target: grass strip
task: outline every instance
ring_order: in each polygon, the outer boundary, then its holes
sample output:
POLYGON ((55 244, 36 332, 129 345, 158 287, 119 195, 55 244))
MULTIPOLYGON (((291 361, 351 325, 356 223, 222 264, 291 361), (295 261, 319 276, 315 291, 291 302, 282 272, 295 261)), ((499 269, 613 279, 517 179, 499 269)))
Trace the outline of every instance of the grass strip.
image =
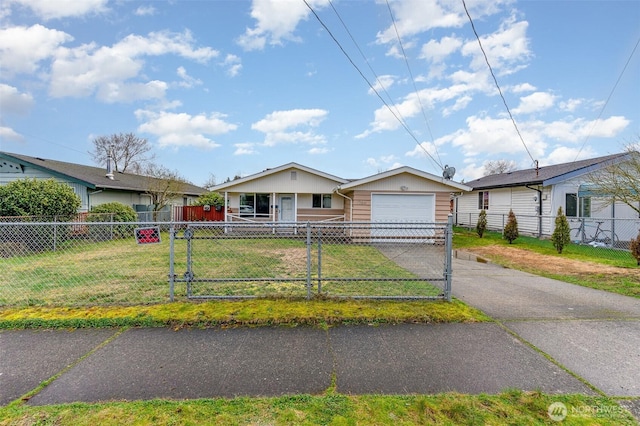
POLYGON ((614 400, 609 398, 578 395, 549 395, 538 392, 525 392, 514 390, 495 395, 466 395, 455 393, 399 396, 365 395, 356 396, 339 394, 286 396, 267 398, 206 399, 186 401, 158 400, 129 402, 81 403, 35 407, 15 404, 0 409, 0 425, 48 424, 81 426, 135 424, 167 425, 171 424, 192 425, 205 424, 228 425, 246 424, 301 425, 389 425, 514 424, 521 425, 558 424, 549 417, 549 407, 554 403, 562 403, 567 410, 563 425, 637 425, 633 417, 614 400))
POLYGON ((252 299, 237 301, 209 301, 197 303, 180 302, 152 305, 76 307, 43 307, 7 308, 0 311, 0 329, 67 328, 94 328, 130 326, 135 327, 163 327, 254 326, 293 325, 314 325, 406 323, 483 322, 492 320, 480 311, 457 300, 451 302, 431 301, 374 301, 352 300, 310 300, 270 299, 252 299))

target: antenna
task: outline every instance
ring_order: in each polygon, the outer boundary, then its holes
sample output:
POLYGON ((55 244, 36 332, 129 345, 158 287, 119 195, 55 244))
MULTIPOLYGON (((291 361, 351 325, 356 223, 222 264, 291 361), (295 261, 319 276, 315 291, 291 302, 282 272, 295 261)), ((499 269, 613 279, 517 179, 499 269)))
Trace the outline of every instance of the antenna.
POLYGON ((456 170, 454 167, 451 167, 447 165, 445 165, 442 175, 443 175, 444 179, 450 180, 454 177, 456 170))

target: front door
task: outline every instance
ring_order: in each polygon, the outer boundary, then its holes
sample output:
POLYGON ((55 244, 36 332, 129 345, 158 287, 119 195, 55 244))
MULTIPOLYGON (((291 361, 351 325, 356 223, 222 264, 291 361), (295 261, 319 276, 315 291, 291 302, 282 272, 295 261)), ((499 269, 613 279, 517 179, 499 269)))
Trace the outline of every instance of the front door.
POLYGON ((291 222, 295 221, 294 201, 293 196, 289 195, 283 195, 280 199, 280 220, 284 222, 291 222))

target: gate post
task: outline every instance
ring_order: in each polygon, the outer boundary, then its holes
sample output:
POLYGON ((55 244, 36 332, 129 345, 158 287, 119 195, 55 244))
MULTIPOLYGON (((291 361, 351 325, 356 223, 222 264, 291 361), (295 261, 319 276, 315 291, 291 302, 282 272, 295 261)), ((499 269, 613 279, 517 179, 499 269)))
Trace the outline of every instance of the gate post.
POLYGON ((306 280, 307 292, 307 300, 311 299, 311 229, 310 222, 307 222, 306 227, 306 235, 307 257, 307 276, 306 280))
POLYGON ((444 291, 444 296, 447 301, 451 302, 452 273, 452 247, 453 225, 453 215, 449 213, 448 217, 447 226, 445 232, 445 267, 444 276, 445 280, 444 291))
POLYGON ((174 292, 175 276, 174 253, 175 228, 176 226, 172 223, 170 226, 169 234, 170 234, 169 272, 169 296, 170 302, 174 302, 174 292))

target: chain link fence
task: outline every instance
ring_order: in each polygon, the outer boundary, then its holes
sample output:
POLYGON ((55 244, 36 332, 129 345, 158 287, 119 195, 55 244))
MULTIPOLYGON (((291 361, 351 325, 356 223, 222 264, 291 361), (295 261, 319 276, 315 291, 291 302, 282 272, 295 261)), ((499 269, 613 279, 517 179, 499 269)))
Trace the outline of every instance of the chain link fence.
MULTIPOLYGON (((288 297, 338 297, 392 299, 450 299, 451 251, 451 224, 445 223, 293 223, 222 223, 188 224, 183 230, 173 226, 170 232, 172 248, 178 243, 186 244, 186 265, 184 273, 174 268, 170 273, 172 289, 177 283, 186 284, 187 297, 192 299, 211 298, 288 297)), ((172 266, 179 263, 177 254, 172 254, 172 266)))
POLYGON ((450 298, 450 224, 343 224, 319 225, 311 228, 309 224, 240 224, 172 222, 112 222, 108 215, 98 216, 90 215, 82 221, 64 222, 58 220, 41 221, 42 218, 0 219, 0 306, 80 306, 148 304, 211 296, 227 298, 270 296, 307 297, 319 295, 332 297, 450 298), (150 228, 158 238, 136 239, 135 235, 150 228))
MULTIPOLYGON (((571 231, 570 235, 572 243, 593 248, 595 252, 604 253, 622 258, 631 256, 630 249, 630 243, 632 239, 637 238, 640 232, 640 219, 612 218, 583 218, 567 217, 571 231)), ((516 215, 520 235, 528 235, 541 238, 550 238, 554 228, 556 216, 520 215, 516 215)), ((487 213, 487 230, 502 232, 508 220, 508 214, 487 213)), ((454 216, 455 225, 471 229, 475 229, 478 219, 478 213, 459 213, 454 216)))

